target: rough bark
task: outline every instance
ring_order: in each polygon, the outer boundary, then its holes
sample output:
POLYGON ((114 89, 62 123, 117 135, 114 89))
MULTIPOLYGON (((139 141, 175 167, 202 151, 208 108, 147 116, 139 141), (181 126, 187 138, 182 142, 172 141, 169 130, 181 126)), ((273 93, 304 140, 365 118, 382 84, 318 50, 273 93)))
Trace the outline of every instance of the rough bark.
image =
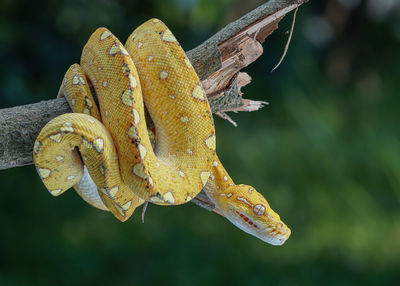
MULTIPOLYGON (((200 78, 208 96, 213 112, 221 117, 229 120, 233 123, 225 112, 230 111, 256 111, 266 102, 254 101, 242 98, 241 87, 249 83, 251 79, 249 75, 239 71, 257 59, 263 53, 262 44, 266 37, 276 29, 280 20, 289 12, 308 0, 271 0, 255 9, 234 22, 229 24, 213 36, 192 50, 186 52, 200 78)), ((37 103, 0 110, 0 170, 25 165, 32 164, 32 147, 35 139, 43 126, 54 117, 71 111, 64 98, 58 98, 37 103)), ((214 206, 202 191, 192 202, 209 210, 214 210, 214 206)))

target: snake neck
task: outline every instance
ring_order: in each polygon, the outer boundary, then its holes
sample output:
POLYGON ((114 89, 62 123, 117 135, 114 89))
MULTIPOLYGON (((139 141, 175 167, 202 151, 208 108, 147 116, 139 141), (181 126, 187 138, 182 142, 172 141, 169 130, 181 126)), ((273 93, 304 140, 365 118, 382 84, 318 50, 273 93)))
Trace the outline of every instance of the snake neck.
POLYGON ((213 161, 213 165, 211 174, 207 183, 204 187, 204 190, 208 196, 215 205, 218 210, 222 211, 223 207, 222 205, 225 200, 221 201, 222 197, 224 197, 220 195, 224 193, 226 189, 235 185, 235 184, 224 168, 217 155, 216 154, 213 161))

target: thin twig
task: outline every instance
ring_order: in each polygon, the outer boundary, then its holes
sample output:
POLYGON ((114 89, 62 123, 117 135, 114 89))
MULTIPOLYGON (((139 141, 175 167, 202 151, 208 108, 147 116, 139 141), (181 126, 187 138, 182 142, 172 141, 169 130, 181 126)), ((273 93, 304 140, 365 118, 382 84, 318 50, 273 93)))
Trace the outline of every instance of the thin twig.
POLYGON ((289 36, 287 42, 285 46, 284 52, 278 63, 276 65, 271 71, 272 73, 276 68, 280 67, 279 66, 282 62, 285 57, 291 40, 294 28, 296 16, 298 10, 298 6, 297 6, 294 12, 294 14, 293 19, 289 36))

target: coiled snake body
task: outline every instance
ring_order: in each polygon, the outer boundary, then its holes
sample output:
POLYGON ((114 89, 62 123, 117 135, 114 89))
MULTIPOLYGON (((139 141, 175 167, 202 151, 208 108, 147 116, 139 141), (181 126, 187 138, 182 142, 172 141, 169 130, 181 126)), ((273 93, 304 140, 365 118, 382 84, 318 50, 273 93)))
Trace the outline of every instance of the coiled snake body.
POLYGON ((208 101, 198 77, 180 45, 167 27, 159 19, 151 19, 136 29, 129 37, 125 47, 119 41, 108 29, 100 28, 93 33, 83 50, 80 65, 74 63, 67 72, 60 89, 59 96, 65 96, 74 113, 64 114, 50 121, 41 131, 35 143, 33 154, 36 167, 41 178, 51 194, 57 196, 73 186, 84 199, 95 207, 110 211, 121 221, 128 219, 136 208, 145 201, 161 205, 175 205, 187 202, 196 196, 203 188, 221 213, 239 228, 271 244, 280 245, 289 237, 290 231, 271 208, 263 196, 249 186, 234 184, 216 155, 215 131, 208 101), (147 128, 144 104, 155 126, 155 135, 147 128))

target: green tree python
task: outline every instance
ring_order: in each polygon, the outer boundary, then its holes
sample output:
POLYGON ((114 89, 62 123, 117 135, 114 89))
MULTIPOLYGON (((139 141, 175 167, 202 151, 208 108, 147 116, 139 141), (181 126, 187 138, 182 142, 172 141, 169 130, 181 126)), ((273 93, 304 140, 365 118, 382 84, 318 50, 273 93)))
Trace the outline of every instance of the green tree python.
POLYGON ((52 195, 57 196, 73 186, 83 199, 95 207, 109 211, 121 221, 127 220, 136 208, 145 202, 161 205, 179 205, 190 201, 203 189, 215 205, 217 210, 236 226, 270 244, 281 246, 290 235, 290 230, 270 207, 266 199, 251 186, 234 184, 217 156, 214 124, 209 104, 205 92, 195 71, 180 45, 169 29, 159 19, 151 19, 136 29, 129 37, 125 46, 107 29, 99 28, 91 36, 83 50, 80 65, 73 64, 65 74, 58 96, 65 97, 74 113, 69 113, 58 116, 45 125, 35 141, 33 155, 36 168, 43 182, 52 195), (146 125, 144 105, 155 126, 154 134, 146 125))

